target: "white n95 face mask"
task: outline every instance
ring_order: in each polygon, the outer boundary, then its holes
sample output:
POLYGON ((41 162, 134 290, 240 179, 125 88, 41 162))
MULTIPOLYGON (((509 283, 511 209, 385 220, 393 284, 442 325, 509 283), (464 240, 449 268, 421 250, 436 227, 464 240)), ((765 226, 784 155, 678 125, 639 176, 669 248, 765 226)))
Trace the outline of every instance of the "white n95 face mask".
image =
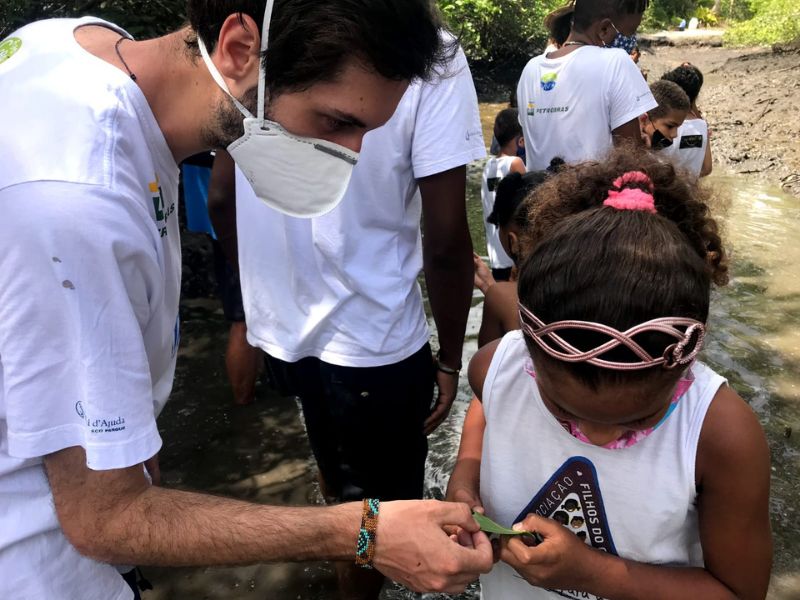
MULTIPOLYGON (((244 135, 228 146, 228 151, 251 185, 257 197, 270 207, 289 216, 309 218, 323 215, 336 207, 346 192, 353 169, 358 159, 358 154, 340 145, 324 140, 294 135, 288 132, 279 124, 265 118, 265 73, 263 61, 259 60, 258 109, 255 117, 230 92, 224 80, 211 60, 203 41, 198 36, 198 43, 202 58, 215 81, 231 98, 244 117, 244 135)), ((270 19, 274 0, 268 0, 262 26, 261 53, 267 50, 270 19)))

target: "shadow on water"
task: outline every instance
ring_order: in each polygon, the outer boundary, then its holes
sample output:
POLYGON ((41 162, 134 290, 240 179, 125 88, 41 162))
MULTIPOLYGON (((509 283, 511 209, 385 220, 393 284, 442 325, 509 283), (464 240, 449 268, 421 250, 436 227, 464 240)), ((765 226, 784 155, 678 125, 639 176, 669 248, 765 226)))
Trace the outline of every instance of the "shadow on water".
MULTIPOLYGON (((733 250, 731 285, 715 293, 709 338, 703 359, 728 378, 731 385, 751 404, 767 431, 773 459, 771 511, 775 542, 775 566, 770 598, 776 600, 800 599, 800 522, 797 518, 797 502, 800 497, 800 269, 800 249, 795 231, 800 220, 800 201, 743 179, 714 176, 710 181, 729 197, 721 209, 726 238, 733 250)), ((173 397, 159 421, 165 444, 161 454, 165 483, 172 486, 210 491, 264 503, 287 504, 317 504, 321 499, 296 402, 277 396, 261 385, 257 403, 248 407, 232 407, 223 367, 227 328, 216 301, 200 300, 184 303, 181 353, 173 397)), ((263 565, 225 569, 147 569, 157 589, 145 595, 146 600, 174 598, 266 598, 278 600, 335 599, 334 570, 326 563, 298 565, 263 565)), ((429 496, 441 498, 454 463, 463 417, 471 394, 464 378, 450 419, 431 437, 427 487, 429 496)), ((476 250, 485 248, 479 192, 480 168, 476 165, 469 169, 469 219, 476 250)), ((483 296, 475 292, 464 351, 465 362, 476 351, 483 296)), ((383 598, 397 600, 416 597, 396 586, 387 586, 383 598)), ((460 599, 478 599, 477 589, 473 587, 460 599)), ((425 595, 431 599, 447 596, 425 595)))

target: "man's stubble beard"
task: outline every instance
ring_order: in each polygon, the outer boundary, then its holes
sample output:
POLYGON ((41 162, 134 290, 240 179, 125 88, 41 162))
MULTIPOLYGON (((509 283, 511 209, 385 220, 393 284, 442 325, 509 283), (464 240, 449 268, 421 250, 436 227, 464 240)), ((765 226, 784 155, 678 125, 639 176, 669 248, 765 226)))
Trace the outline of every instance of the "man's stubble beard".
MULTIPOLYGON (((204 143, 207 147, 215 149, 224 149, 244 134, 243 120, 245 117, 236 106, 228 95, 224 94, 215 108, 211 123, 203 127, 202 134, 204 143)), ((257 111, 257 87, 252 87, 239 100, 254 116, 257 111)))

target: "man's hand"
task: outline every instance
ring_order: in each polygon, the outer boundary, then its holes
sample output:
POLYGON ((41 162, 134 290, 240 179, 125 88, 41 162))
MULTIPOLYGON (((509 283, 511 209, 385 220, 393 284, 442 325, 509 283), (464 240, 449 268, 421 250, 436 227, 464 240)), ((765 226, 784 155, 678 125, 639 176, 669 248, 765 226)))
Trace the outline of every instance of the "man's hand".
POLYGON ((426 435, 430 435, 447 417, 457 394, 459 374, 457 373, 450 374, 437 369, 436 374, 436 385, 438 392, 437 400, 430 415, 424 423, 424 431, 426 435))
MULTIPOLYGON (((595 552, 576 536, 557 522, 537 515, 529 515, 521 524, 521 529, 539 533, 545 541, 536 546, 529 546, 517 537, 503 539, 500 559, 510 565, 527 581, 534 586, 551 589, 571 589, 584 590, 591 572, 595 552)), ((520 529, 516 524, 514 529, 520 529)))
POLYGON ((396 501, 381 504, 376 541, 375 567, 383 574, 415 591, 430 592, 460 593, 482 573, 487 573, 493 566, 492 548, 489 540, 472 517, 468 505, 433 501, 396 501), (454 539, 444 529, 457 528, 463 532, 454 539))

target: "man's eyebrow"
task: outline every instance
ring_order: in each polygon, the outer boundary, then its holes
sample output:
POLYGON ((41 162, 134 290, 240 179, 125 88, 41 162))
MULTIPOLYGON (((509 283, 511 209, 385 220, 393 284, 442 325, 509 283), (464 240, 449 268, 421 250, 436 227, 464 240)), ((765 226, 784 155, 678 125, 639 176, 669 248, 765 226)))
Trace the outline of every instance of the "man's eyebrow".
POLYGON ((366 126, 361 120, 354 116, 336 109, 332 109, 328 112, 338 120, 353 126, 366 129, 366 126))

